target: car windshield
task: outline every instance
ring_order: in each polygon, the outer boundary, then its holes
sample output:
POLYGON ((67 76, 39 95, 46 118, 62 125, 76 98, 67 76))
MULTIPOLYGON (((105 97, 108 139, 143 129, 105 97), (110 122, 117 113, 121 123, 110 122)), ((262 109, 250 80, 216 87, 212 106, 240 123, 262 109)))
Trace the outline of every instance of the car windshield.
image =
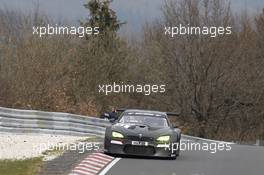
POLYGON ((118 121, 121 123, 133 123, 146 125, 154 127, 168 127, 168 123, 166 118, 158 117, 145 116, 133 115, 125 115, 118 121))

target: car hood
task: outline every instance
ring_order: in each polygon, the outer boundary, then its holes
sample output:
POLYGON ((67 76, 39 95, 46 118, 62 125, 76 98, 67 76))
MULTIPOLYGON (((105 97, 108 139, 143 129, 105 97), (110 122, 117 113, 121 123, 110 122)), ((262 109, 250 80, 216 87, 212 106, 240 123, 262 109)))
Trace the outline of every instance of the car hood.
POLYGON ((142 134, 143 137, 157 137, 161 135, 170 135, 171 133, 172 132, 170 127, 152 127, 144 125, 136 124, 129 124, 117 123, 112 126, 112 130, 115 131, 120 132, 125 135, 133 136, 137 136, 140 134, 142 134))

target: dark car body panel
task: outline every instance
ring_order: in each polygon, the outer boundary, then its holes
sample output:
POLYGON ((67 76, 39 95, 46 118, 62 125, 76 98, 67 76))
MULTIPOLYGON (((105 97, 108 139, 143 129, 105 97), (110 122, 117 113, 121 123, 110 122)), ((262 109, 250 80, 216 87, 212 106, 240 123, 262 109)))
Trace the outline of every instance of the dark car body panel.
POLYGON ((168 119, 165 113, 155 111, 135 110, 127 110, 122 114, 120 118, 124 115, 128 114, 133 115, 133 113, 138 113, 142 114, 146 113, 149 114, 153 114, 153 117, 157 117, 166 118, 168 122, 168 126, 164 126, 154 127, 142 124, 143 125, 132 123, 119 123, 120 119, 114 124, 106 129, 105 137, 105 141, 104 145, 106 153, 116 154, 131 155, 144 156, 167 157, 176 157, 179 152, 172 152, 169 148, 159 147, 160 143, 158 143, 156 139, 161 136, 165 136, 170 135, 170 143, 180 143, 181 132, 178 128, 173 128, 168 119), (118 138, 112 138, 112 133, 113 131, 121 133, 124 135, 124 138, 116 139, 118 138), (134 145, 131 143, 147 143, 147 145, 134 145), (123 144, 114 144, 110 142, 120 142, 123 144))

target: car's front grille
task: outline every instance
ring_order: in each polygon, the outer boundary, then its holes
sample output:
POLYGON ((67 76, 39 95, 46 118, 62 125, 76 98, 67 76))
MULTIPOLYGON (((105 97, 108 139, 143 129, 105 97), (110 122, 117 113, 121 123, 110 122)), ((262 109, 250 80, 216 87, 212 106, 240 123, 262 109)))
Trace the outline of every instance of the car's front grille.
POLYGON ((152 146, 139 146, 127 145, 124 147, 124 151, 126 154, 139 155, 151 156, 155 154, 155 148, 152 146))
POLYGON ((133 141, 146 141, 150 142, 154 140, 152 137, 146 137, 132 136, 127 136, 127 139, 133 141))

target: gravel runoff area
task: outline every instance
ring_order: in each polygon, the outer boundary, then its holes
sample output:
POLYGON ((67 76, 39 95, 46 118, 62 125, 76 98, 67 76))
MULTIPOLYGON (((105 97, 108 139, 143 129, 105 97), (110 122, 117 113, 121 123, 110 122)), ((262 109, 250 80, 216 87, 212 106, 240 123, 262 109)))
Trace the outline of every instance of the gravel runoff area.
POLYGON ((38 134, 20 134, 0 133, 0 160, 3 159, 24 159, 42 156, 42 153, 55 145, 59 145, 75 143, 75 142, 86 139, 87 137, 68 136, 60 135, 38 134))

